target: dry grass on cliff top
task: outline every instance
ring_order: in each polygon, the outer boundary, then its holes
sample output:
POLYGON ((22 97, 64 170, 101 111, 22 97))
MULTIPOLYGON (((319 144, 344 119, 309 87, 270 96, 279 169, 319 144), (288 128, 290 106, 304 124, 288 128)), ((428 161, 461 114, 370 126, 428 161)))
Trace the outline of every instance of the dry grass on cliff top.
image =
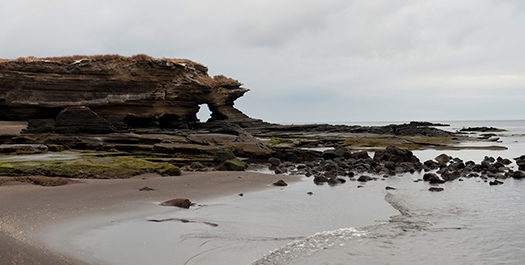
POLYGON ((35 56, 22 57, 15 59, 0 59, 0 63, 7 62, 24 62, 43 61, 56 62, 71 63, 79 60, 86 59, 96 60, 117 61, 125 61, 129 62, 140 61, 170 61, 174 63, 185 63, 204 67, 204 65, 197 63, 187 59, 176 59, 166 58, 158 59, 145 54, 140 54, 134 55, 129 57, 116 54, 106 54, 104 55, 76 55, 68 56, 46 57, 33 57, 35 56))
MULTIPOLYGON (((90 56, 86 55, 59 56, 55 57, 33 57, 35 56, 22 57, 15 59, 0 59, 0 63, 17 62, 34 62, 43 61, 48 62, 71 63, 85 59, 101 61, 116 62, 132 62, 130 63, 141 61, 170 61, 177 64, 188 64, 205 68, 205 66, 187 59, 174 59, 166 58, 158 59, 145 54, 139 54, 128 57, 115 54, 107 54, 103 55, 94 55, 90 56)), ((221 75, 217 75, 212 78, 207 77, 201 81, 207 84, 217 86, 229 86, 242 85, 242 83, 232 78, 221 75)))
POLYGON ((227 77, 223 75, 215 75, 213 78, 217 86, 228 85, 243 85, 239 81, 229 77, 227 77))

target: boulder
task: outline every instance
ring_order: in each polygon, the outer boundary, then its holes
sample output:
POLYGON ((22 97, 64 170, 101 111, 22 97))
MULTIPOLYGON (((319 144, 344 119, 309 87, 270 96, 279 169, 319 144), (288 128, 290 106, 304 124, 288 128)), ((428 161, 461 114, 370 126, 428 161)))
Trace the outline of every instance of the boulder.
POLYGON ((428 189, 429 191, 434 192, 440 192, 444 190, 444 188, 438 187, 432 187, 428 189))
POLYGON ((277 158, 273 157, 269 159, 268 160, 268 161, 272 166, 277 167, 281 164, 281 160, 277 158))
POLYGON ((425 175, 424 173, 423 179, 424 181, 428 181, 431 184, 440 184, 446 182, 441 179, 434 173, 426 173, 425 175))
POLYGON ((173 206, 188 209, 192 204, 192 203, 189 199, 183 198, 175 198, 161 203, 162 206, 173 206))
POLYGON ((274 186, 288 186, 288 185, 285 181, 281 179, 282 180, 279 180, 273 183, 274 186))
POLYGON ((428 169, 433 170, 439 168, 439 163, 433 160, 428 160, 424 162, 424 164, 428 169))
POLYGON ((514 159, 519 167, 519 170, 525 170, 525 155, 523 155, 519 157, 514 159))
POLYGON ((328 181, 328 179, 326 177, 322 176, 315 176, 313 180, 316 185, 320 185, 328 181))
POLYGON ((419 163, 419 159, 415 156, 413 154, 410 150, 404 149, 399 148, 394 146, 389 146, 383 151, 377 151, 374 155, 374 156, 373 160, 382 162, 391 161, 396 163, 403 162, 419 163))
POLYGON ((236 157, 231 150, 227 149, 225 149, 215 153, 213 160, 216 166, 215 167, 216 170, 227 171, 244 171, 245 167, 246 167, 245 163, 237 158, 236 157))
POLYGON ((512 178, 517 179, 521 179, 525 178, 525 172, 521 171, 514 171, 511 176, 512 178))
POLYGON ((225 171, 244 171, 246 166, 244 162, 236 158, 228 160, 227 160, 223 162, 215 167, 216 170, 225 171))
POLYGON ((371 159, 367 151, 359 151, 350 154, 350 158, 357 160, 362 159, 371 159))
POLYGON ((489 184, 491 186, 500 185, 504 184, 504 182, 497 180, 493 180, 495 181, 490 181, 489 184))
POLYGON ((236 157, 232 151, 228 149, 224 149, 215 153, 213 160, 216 165, 220 164, 228 160, 235 159, 236 157))
POLYGON ((365 182, 373 180, 375 178, 373 178, 369 176, 363 175, 361 176, 356 180, 360 182, 365 182))
POLYGON ((435 159, 440 165, 446 165, 451 159, 451 157, 445 154, 440 154, 442 155, 438 155, 435 159))

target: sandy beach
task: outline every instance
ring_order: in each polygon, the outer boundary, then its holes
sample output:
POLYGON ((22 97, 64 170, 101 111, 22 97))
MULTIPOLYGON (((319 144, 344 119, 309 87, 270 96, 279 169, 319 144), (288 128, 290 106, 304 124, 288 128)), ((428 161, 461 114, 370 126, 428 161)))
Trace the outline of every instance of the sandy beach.
POLYGON ((53 240, 53 231, 62 230, 56 225, 71 219, 78 220, 85 219, 85 224, 79 223, 79 226, 96 223, 112 222, 112 220, 129 218, 141 214, 153 213, 162 211, 164 207, 152 203, 177 198, 187 198, 197 203, 201 200, 230 196, 236 196, 240 193, 272 188, 271 183, 283 178, 288 182, 292 182, 298 178, 290 176, 281 176, 264 174, 252 172, 209 172, 199 173, 185 172, 182 176, 174 177, 161 177, 154 174, 137 176, 131 179, 105 180, 81 180, 77 183, 56 187, 44 187, 27 184, 10 183, 0 186, 0 260, 2 264, 87 264, 72 257, 57 253, 44 244, 42 239, 53 240), (155 189, 154 191, 138 191, 145 186, 155 189), (53 226, 53 230, 47 229, 53 226))

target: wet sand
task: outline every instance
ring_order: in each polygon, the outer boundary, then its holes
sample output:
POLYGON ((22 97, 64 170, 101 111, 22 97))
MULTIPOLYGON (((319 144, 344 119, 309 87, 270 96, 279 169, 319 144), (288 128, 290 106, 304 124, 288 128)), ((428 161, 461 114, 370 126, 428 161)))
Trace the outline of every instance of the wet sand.
MULTIPOLYGON (((155 203, 179 197, 187 198, 195 202, 226 196, 233 196, 241 193, 272 188, 271 184, 280 179, 285 179, 288 183, 299 179, 299 177, 271 175, 252 172, 204 172, 198 173, 184 172, 182 176, 174 177, 161 177, 155 174, 144 175, 124 180, 81 180, 77 183, 56 187, 44 187, 27 184, 9 183, 0 186, 0 264, 87 264, 72 257, 54 252, 46 244, 55 239, 54 232, 62 230, 59 225, 70 220, 86 220, 78 226, 109 222, 116 219, 130 218, 139 214, 145 214, 163 211, 163 207, 155 203), (138 191, 145 186, 155 189, 154 191, 138 191), (53 226, 53 230, 48 229, 53 226)), ((63 227, 64 232, 71 227, 63 227)))
POLYGON ((15 135, 19 135, 21 130, 25 129, 27 126, 27 122, 21 121, 0 121, 0 134, 15 135))

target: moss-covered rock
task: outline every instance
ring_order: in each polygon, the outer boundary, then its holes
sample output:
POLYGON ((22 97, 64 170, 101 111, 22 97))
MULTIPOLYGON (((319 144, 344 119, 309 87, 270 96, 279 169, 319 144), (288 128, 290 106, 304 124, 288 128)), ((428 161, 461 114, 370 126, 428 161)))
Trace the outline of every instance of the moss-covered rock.
POLYGON ((73 162, 45 161, 24 161, 18 162, 10 161, 9 163, 0 161, 0 175, 9 176, 21 176, 38 175, 54 177, 81 178, 127 178, 138 175, 148 173, 156 173, 165 176, 176 176, 181 174, 180 168, 166 162, 152 162, 128 156, 112 157, 96 159, 86 159, 73 162))
POLYGON ((245 163, 240 160, 236 158, 232 159, 227 160, 215 167, 217 170, 226 171, 244 171, 245 167, 245 163))

